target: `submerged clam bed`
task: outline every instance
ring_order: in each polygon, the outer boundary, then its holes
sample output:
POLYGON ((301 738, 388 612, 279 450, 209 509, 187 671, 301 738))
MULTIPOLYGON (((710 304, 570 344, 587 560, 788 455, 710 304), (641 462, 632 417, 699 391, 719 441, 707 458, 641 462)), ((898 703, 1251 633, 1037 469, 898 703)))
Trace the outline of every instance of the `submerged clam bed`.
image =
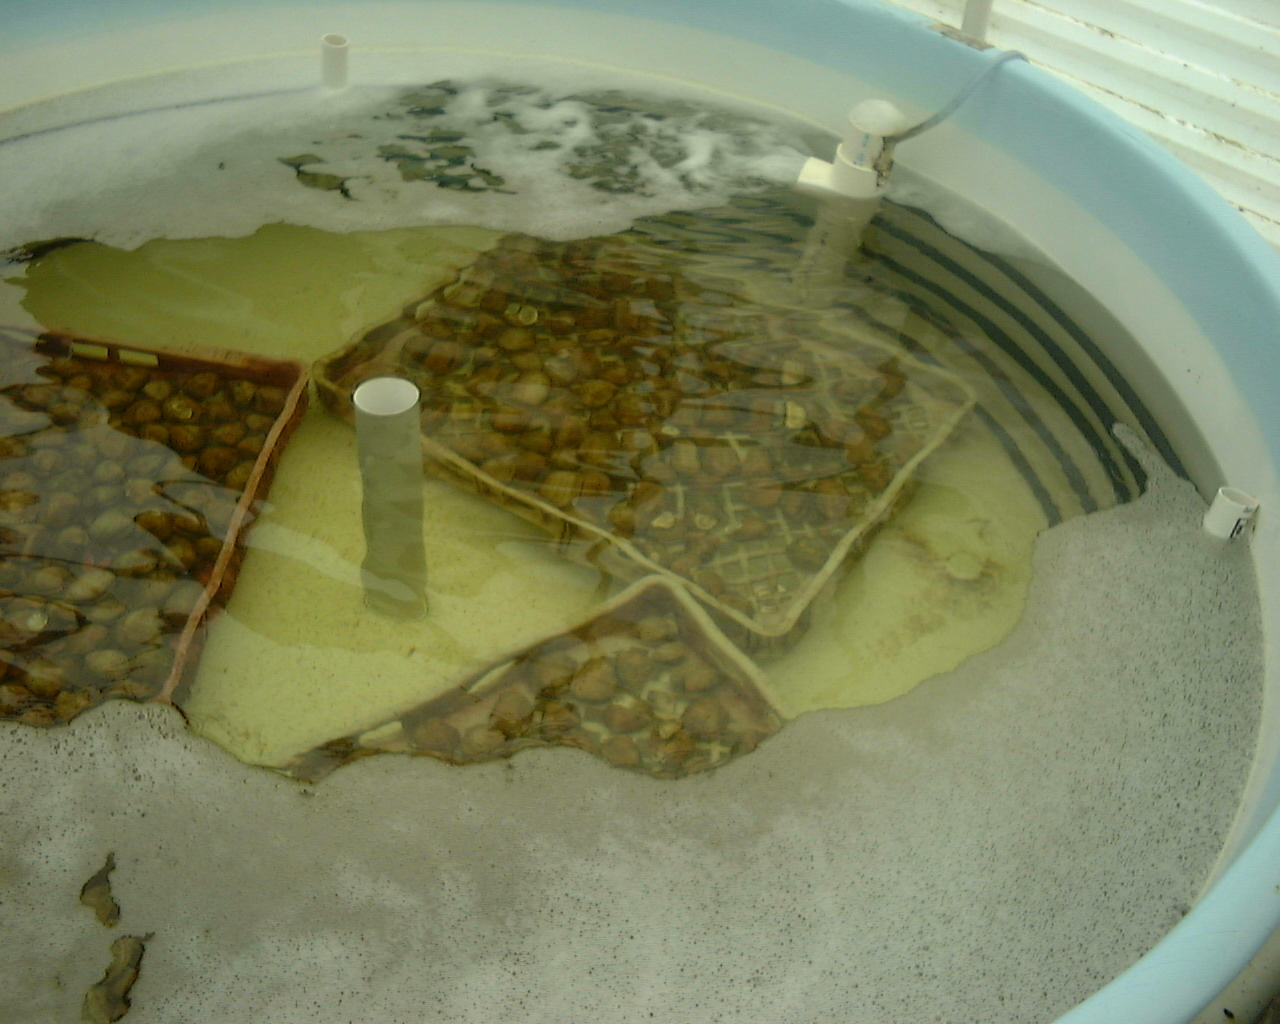
MULTIPOLYGON (((113 860, 126 926, 147 940, 119 954, 139 983, 95 992, 97 1020, 132 1006, 130 1020, 285 1018, 314 1003, 369 1019, 448 1019, 577 1020, 590 1005, 613 1019, 748 1019, 767 1003, 802 1021, 831 1015, 1020 1021, 1063 1010, 1131 961, 1184 911, 1212 865, 1246 769, 1258 705, 1256 617, 1244 555, 1200 542, 1196 492, 1176 476, 1176 450, 1109 366, 1104 348, 1006 256, 957 239, 919 206, 885 202, 856 253, 818 246, 821 207, 783 184, 804 154, 830 145, 802 128, 678 98, 463 79, 360 95, 309 124, 289 99, 256 103, 259 124, 178 145, 165 174, 121 166, 93 195, 32 204, 0 299, 15 352, 3 389, 5 761, 24 777, 15 846, 26 912, 113 860), (362 602, 360 492, 348 399, 355 383, 379 372, 410 376, 423 390, 428 617, 410 624, 376 616, 362 602), (1071 920, 1068 873, 1126 908, 1106 941, 1071 920), (232 237, 214 237, 189 210, 192 194, 218 198, 232 237), (310 367, 317 400, 304 412, 290 397, 297 365, 310 367), (134 793, 121 810, 93 795, 132 770, 134 793), (1178 773, 1202 779, 1198 799, 1172 802, 1178 773), (1156 849, 1168 872, 1154 879, 1136 866, 1156 849), (1168 623, 1210 620, 1193 642, 1168 623)), ((77 1003, 102 971, 101 940, 70 916, 46 931, 27 917, 9 936, 31 961, 5 1019, 37 1021, 77 1003)))

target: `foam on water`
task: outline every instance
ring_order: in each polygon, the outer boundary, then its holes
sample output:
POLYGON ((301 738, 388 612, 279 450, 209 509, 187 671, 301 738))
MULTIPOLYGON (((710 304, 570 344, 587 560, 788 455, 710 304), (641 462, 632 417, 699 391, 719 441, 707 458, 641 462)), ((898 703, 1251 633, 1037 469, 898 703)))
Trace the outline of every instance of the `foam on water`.
MULTIPOLYGON (((461 90, 444 104, 443 124, 463 128, 482 144, 472 162, 503 177, 521 197, 502 191, 440 191, 421 181, 403 180, 394 161, 376 153, 381 146, 403 146, 415 123, 403 99, 417 89, 369 85, 341 91, 297 87, 292 78, 255 80, 252 94, 210 97, 201 73, 167 77, 164 83, 124 97, 61 97, 44 120, 38 106, 9 115, 12 135, 0 141, 0 176, 22 185, 0 196, 0 250, 43 237, 86 237, 127 249, 153 238, 238 237, 280 221, 338 232, 460 222, 562 240, 624 230, 635 218, 717 204, 754 183, 791 184, 808 155, 830 160, 839 138, 801 119, 787 120, 729 95, 646 75, 642 90, 672 112, 661 120, 634 110, 620 118, 593 103, 618 88, 620 71, 564 62, 539 63, 532 86, 511 84, 514 60, 480 53, 438 53, 420 74, 455 78, 461 90), (639 191, 602 190, 568 172, 579 155, 604 143, 631 160, 639 191), (278 160, 313 151, 327 160, 307 169, 344 178, 348 200, 334 192, 297 189, 293 171, 278 160)), ((988 251, 1052 262, 1011 227, 941 185, 899 166, 890 183, 890 199, 927 210, 957 236, 988 251)))
POLYGON ((623 230, 638 217, 717 204, 754 185, 794 181, 805 156, 798 131, 721 107, 708 110, 685 99, 660 99, 640 107, 596 86, 596 74, 556 86, 516 86, 489 79, 439 82, 420 88, 361 88, 339 93, 290 91, 192 108, 178 104, 137 117, 111 117, 0 144, 0 176, 24 185, 0 200, 0 249, 51 236, 87 237, 129 249, 150 239, 245 235, 268 223, 284 222, 342 232, 434 224, 470 224, 563 240, 623 230), (465 132, 467 146, 452 145, 465 132))
POLYGON ((1029 261, 1036 264, 1054 265, 1054 261, 1041 249, 991 211, 980 207, 939 183, 923 177, 900 165, 895 168, 885 196, 902 205, 926 210, 951 234, 980 250, 1029 261))
POLYGON ((1043 535, 1027 617, 1005 645, 883 706, 804 715, 756 753, 712 774, 670 783, 622 773, 575 752, 533 751, 512 762, 465 769, 386 756, 347 766, 313 790, 244 766, 187 732, 173 710, 111 703, 56 731, 1 725, 0 772, 6 780, 4 957, 10 966, 0 1016, 13 1024, 75 1019, 84 989, 100 975, 110 938, 151 933, 130 1022, 339 1019, 358 1021, 759 1021, 1019 1021, 1051 1019, 1126 967, 1184 913, 1213 862, 1249 760, 1259 700, 1260 639, 1246 547, 1207 544, 1198 525, 1204 505, 1191 487, 1155 465, 1149 494, 1129 505, 1069 522, 1043 535), (75 896, 109 851, 117 856, 113 887, 124 912, 118 930, 104 930, 75 896))

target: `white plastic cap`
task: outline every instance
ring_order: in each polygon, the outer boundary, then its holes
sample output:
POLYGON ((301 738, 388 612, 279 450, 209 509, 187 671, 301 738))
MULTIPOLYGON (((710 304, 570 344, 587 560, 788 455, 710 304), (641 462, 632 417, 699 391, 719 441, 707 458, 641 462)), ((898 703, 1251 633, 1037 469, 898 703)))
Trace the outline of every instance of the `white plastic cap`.
POLYGON ((324 87, 339 91, 348 85, 348 41, 345 36, 335 33, 323 35, 321 42, 321 82, 324 87))
POLYGON ((856 104, 849 113, 849 120, 851 127, 863 133, 884 137, 897 134, 909 127, 908 119, 893 103, 882 99, 869 99, 856 104))
POLYGON ((801 191, 821 196, 837 195, 857 199, 872 199, 882 195, 888 185, 881 163, 886 137, 905 130, 909 125, 905 116, 894 104, 882 99, 870 99, 857 104, 850 112, 848 129, 844 139, 837 148, 834 160, 829 163, 811 157, 803 167, 796 184, 801 191))

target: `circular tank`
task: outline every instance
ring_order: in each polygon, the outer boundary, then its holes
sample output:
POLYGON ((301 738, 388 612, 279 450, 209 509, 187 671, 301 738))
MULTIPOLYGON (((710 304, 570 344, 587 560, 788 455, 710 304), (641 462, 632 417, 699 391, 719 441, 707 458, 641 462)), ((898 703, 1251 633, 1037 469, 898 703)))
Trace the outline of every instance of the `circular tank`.
MULTIPOLYGON (((853 102, 884 95, 921 116, 943 107, 992 57, 881 3, 829 0, 794 3, 769 0, 620 0, 561 4, 551 12, 534 3, 224 3, 214 6, 175 0, 120 0, 87 6, 71 0, 11 3, 0 83, 8 139, 75 122, 82 115, 127 117, 176 72, 187 71, 182 102, 195 106, 269 87, 311 88, 321 80, 321 37, 348 36, 352 81, 374 83, 403 81, 415 54, 449 48, 572 61, 682 81, 783 110, 837 132, 853 102), (110 83, 84 107, 78 93, 110 83)), ((1035 256, 1029 272, 1069 277, 1116 321, 1130 340, 1106 354, 1173 441, 1183 469, 1206 499, 1224 485, 1255 495, 1261 507, 1251 545, 1266 637, 1280 629, 1280 530, 1271 511, 1280 501, 1280 409, 1273 398, 1280 375, 1280 259, 1226 203, 1156 144, 1038 69, 1014 62, 999 68, 946 123, 899 148, 897 162, 938 194, 1007 226, 1035 256)), ((1247 787, 1212 880, 1185 917, 1130 968, 1060 1019, 1069 1022, 1189 1020, 1240 971, 1280 921, 1276 866, 1280 858, 1280 719, 1274 711, 1280 679, 1268 644, 1263 719, 1247 787)))

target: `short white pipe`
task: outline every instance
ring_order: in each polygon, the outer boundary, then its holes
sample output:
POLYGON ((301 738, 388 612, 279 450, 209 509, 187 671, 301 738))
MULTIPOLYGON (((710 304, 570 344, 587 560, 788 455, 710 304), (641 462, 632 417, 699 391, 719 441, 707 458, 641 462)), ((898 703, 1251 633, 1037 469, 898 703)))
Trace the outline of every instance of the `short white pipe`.
POLYGON ((889 164, 885 150, 887 139, 909 126, 905 116, 890 101, 871 99, 858 104, 850 113, 848 127, 831 163, 811 157, 802 167, 796 186, 799 190, 820 196, 836 195, 856 199, 873 199, 881 196, 887 187, 889 164))
POLYGON ((961 31, 964 35, 976 41, 985 42, 988 33, 993 0, 967 0, 962 18, 961 31))
POLYGON ((819 206, 815 214, 814 223, 807 236, 804 249, 796 263, 791 275, 793 298, 802 304, 813 307, 829 307, 841 289, 846 287, 846 275, 849 264, 857 256, 865 229, 879 210, 879 198, 853 199, 830 194, 819 206))
POLYGON ((1204 517, 1203 524, 1205 530, 1210 536, 1223 541, 1230 541, 1239 537, 1247 530, 1258 510, 1259 502, 1252 496, 1235 488, 1221 487, 1218 491, 1204 517))
POLYGON ((861 244, 863 232, 879 208, 879 200, 887 188, 891 162, 890 139, 908 126, 905 115, 889 101, 873 99, 861 102, 851 110, 847 129, 831 163, 811 157, 803 166, 795 187, 822 200, 803 252, 792 275, 792 284, 802 304, 826 306, 843 282, 848 262, 855 256, 861 244))
POLYGON ((347 87, 349 77, 348 60, 348 40, 344 35, 331 33, 323 36, 321 40, 321 82, 324 87, 337 90, 347 87))
POLYGON ((362 382, 353 393, 359 464, 363 487, 362 516, 367 549, 361 572, 367 606, 379 614, 398 619, 414 619, 426 614, 426 563, 423 536, 423 471, 419 413, 420 391, 411 381, 396 377, 377 377, 362 382))

